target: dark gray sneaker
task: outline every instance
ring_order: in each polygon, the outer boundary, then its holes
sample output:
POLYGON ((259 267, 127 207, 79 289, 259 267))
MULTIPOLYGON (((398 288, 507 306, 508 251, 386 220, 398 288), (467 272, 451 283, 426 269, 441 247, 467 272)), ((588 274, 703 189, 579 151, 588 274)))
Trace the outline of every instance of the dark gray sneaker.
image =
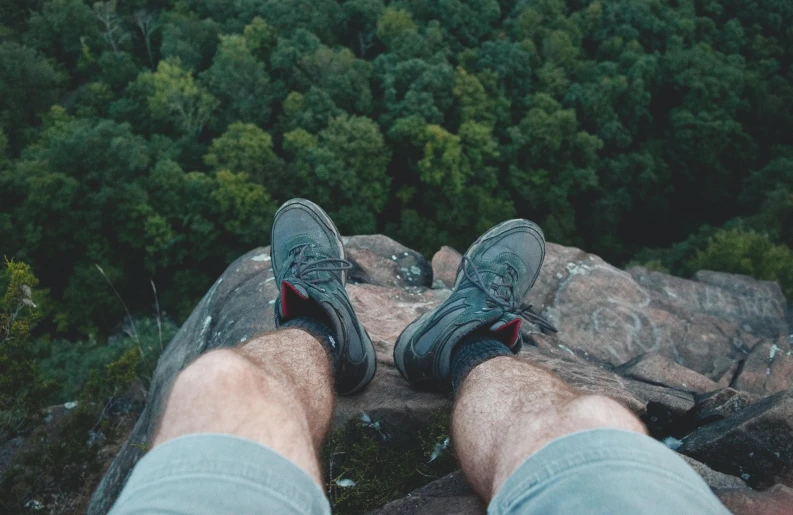
POLYGON ((465 337, 477 331, 502 342, 515 354, 522 346, 520 327, 522 318, 537 325, 544 331, 557 332, 550 324, 527 306, 520 305, 538 277, 545 256, 545 242, 543 233, 537 225, 527 220, 516 219, 504 222, 492 228, 480 237, 466 252, 458 269, 453 291, 449 298, 433 311, 426 313, 407 326, 397 340, 394 350, 394 361, 402 376, 416 387, 435 390, 448 390, 451 385, 451 361, 453 348, 465 337))
POLYGON ((281 290, 275 302, 275 318, 277 327, 299 316, 321 316, 334 333, 330 341, 335 364, 335 387, 338 394, 348 394, 358 391, 370 382, 376 370, 376 355, 369 336, 357 319, 345 289, 347 271, 352 265, 346 260, 340 234, 330 218, 319 206, 305 199, 294 199, 285 203, 275 214, 271 236, 271 257, 273 272, 281 290))

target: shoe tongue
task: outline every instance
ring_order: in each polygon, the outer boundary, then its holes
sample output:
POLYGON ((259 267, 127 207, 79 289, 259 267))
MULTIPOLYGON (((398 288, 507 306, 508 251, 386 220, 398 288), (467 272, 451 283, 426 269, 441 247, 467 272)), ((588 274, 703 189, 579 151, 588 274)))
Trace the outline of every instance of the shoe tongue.
POLYGON ((284 280, 281 284, 281 316, 285 321, 298 316, 302 310, 301 305, 309 301, 309 295, 307 289, 297 281, 290 281, 284 280))
POLYGON ((503 342, 508 348, 513 348, 517 342, 520 336, 521 318, 517 316, 507 313, 492 325, 489 330, 492 336, 499 341, 503 342))
POLYGON ((298 280, 291 279, 282 281, 281 288, 281 299, 280 306, 282 323, 297 317, 306 316, 320 320, 330 328, 339 340, 341 336, 340 322, 336 313, 322 299, 323 293, 318 293, 315 289, 314 294, 319 296, 319 298, 313 298, 309 293, 307 288, 298 280))

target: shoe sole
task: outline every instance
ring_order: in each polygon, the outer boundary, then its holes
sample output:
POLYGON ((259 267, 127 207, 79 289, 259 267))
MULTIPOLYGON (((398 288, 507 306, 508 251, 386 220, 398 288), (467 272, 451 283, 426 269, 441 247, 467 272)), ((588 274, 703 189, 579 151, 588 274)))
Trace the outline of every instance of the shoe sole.
MULTIPOLYGON (((537 235, 542 244, 542 257, 537 271, 529 289, 533 287, 539 275, 545 256, 545 241, 544 234, 540 227, 533 222, 522 219, 511 219, 494 226, 479 237, 465 252, 463 256, 469 256, 481 247, 486 241, 501 235, 515 227, 527 227, 537 235)), ((398 338, 394 348, 393 357, 395 365, 403 377, 407 379, 405 371, 403 358, 405 349, 411 340, 413 335, 420 326, 422 321, 433 313, 443 305, 443 302, 438 308, 423 314, 405 328, 398 338)), ((461 261, 452 291, 456 289, 463 274, 461 261)), ((435 354, 438 358, 444 353, 440 350, 435 354)))
MULTIPOLYGON (((299 198, 288 201, 275 212, 273 225, 274 226, 279 214, 288 208, 297 205, 303 207, 319 217, 321 222, 334 234, 340 251, 340 259, 346 259, 345 250, 340 233, 332 220, 322 208, 316 204, 306 199, 299 198)), ((367 370, 371 371, 350 391, 344 393, 344 395, 350 395, 362 389, 371 381, 375 374, 377 366, 376 355, 376 350, 371 342, 371 338, 362 323, 361 326, 369 341, 369 347, 367 350, 367 370)), ((346 290, 347 271, 342 271, 342 279, 346 290)), ((271 232, 271 243, 272 241, 272 230, 271 232)))
POLYGON ((377 369, 376 350, 371 342, 371 338, 363 325, 361 323, 361 327, 366 335, 370 343, 367 352, 367 368, 370 372, 350 391, 344 393, 345 396, 356 393, 368 385, 375 375, 377 369))

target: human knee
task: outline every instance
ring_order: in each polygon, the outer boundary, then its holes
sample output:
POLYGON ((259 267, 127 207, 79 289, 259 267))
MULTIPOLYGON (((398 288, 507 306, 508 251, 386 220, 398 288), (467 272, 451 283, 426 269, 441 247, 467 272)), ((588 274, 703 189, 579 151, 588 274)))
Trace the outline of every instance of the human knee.
POLYGON ((646 433, 646 428, 636 416, 620 403, 610 398, 599 395, 584 395, 572 400, 565 408, 565 418, 575 425, 580 425, 581 429, 603 427, 609 427, 639 432, 646 433))
POLYGON ((222 390, 226 388, 238 389, 246 387, 254 383, 257 373, 255 368, 248 360, 232 350, 222 349, 209 352, 201 356, 178 374, 174 387, 175 392, 182 390, 193 393, 222 390))

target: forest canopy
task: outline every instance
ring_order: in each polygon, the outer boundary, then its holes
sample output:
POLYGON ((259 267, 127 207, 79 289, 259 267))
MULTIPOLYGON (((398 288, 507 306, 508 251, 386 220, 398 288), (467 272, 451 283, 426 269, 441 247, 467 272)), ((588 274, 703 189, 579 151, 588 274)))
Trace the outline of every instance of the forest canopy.
POLYGON ((134 314, 151 314, 153 280, 161 307, 179 322, 227 264, 244 251, 268 243, 269 225, 278 204, 295 195, 313 199, 325 207, 345 234, 382 232, 427 253, 446 243, 462 250, 483 230, 509 217, 527 217, 540 223, 550 241, 582 247, 620 265, 635 260, 682 274, 705 266, 780 281, 789 297, 793 292, 793 5, 788 0, 345 0, 145 0, 94 2, 79 0, 8 0, 0 6, 0 254, 30 265, 48 297, 39 330, 72 339, 112 334, 126 314, 109 281, 134 314))

